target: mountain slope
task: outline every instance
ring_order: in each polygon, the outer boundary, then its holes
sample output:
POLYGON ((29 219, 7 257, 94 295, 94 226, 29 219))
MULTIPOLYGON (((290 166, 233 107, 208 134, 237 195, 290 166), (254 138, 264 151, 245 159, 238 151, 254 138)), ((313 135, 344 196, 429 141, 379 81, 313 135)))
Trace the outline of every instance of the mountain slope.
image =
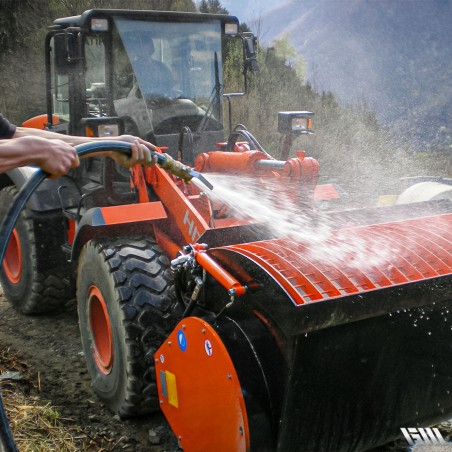
POLYGON ((264 38, 268 42, 287 31, 291 34, 291 41, 306 61, 308 69, 308 78, 319 91, 331 91, 346 103, 366 102, 378 115, 382 122, 396 125, 401 136, 416 139, 424 143, 431 143, 435 140, 452 143, 447 136, 452 129, 452 0, 289 0, 271 9, 262 19, 262 28, 265 32, 264 38))
POLYGON ((239 18, 241 22, 248 22, 253 20, 259 17, 267 11, 279 3, 281 3, 281 0, 264 0, 266 1, 258 0, 221 0, 222 6, 226 8, 230 14, 235 15, 239 18))

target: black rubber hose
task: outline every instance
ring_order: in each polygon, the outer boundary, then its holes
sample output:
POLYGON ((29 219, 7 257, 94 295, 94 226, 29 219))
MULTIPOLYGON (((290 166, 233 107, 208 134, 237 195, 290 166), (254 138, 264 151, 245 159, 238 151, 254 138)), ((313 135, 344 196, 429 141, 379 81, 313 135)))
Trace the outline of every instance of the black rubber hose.
POLYGON ((239 137, 244 137, 248 142, 250 144, 254 145, 256 149, 265 154, 270 158, 273 158, 260 144, 257 140, 248 130, 240 128, 236 128, 241 126, 243 126, 239 124, 230 135, 227 144, 227 150, 232 151, 236 142, 239 137))
POLYGON ((18 450, 16 445, 11 431, 9 425, 2 399, 1 394, 0 395, 0 450, 3 452, 17 452, 18 450))
MULTIPOLYGON (((10 236, 20 213, 33 193, 37 188, 49 175, 46 171, 38 170, 21 189, 10 207, 0 228, 0 269, 10 236)), ((99 141, 97 142, 90 142, 75 146, 78 156, 82 157, 88 154, 93 154, 106 151, 107 150, 118 151, 128 155, 131 155, 131 144, 126 142, 112 141, 99 141)))
MULTIPOLYGON (((8 242, 17 220, 22 210, 31 196, 37 188, 50 174, 39 169, 20 190, 10 207, 0 228, 0 268, 1 268, 8 242)), ((90 142, 75 146, 78 156, 82 157, 88 154, 94 154, 108 150, 121 152, 127 155, 131 154, 131 143, 115 141, 99 141, 97 142, 90 142)), ((17 448, 10 428, 2 400, 0 395, 0 446, 3 446, 2 452, 17 452, 17 448)))

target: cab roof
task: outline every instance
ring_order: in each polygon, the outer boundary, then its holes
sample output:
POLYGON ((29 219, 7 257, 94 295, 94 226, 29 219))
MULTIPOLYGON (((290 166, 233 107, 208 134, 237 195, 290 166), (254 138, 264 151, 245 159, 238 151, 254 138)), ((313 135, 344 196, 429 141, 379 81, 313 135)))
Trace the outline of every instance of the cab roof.
POLYGON ((203 13, 156 11, 152 10, 134 10, 112 9, 93 9, 86 11, 80 15, 56 19, 51 28, 60 28, 64 29, 70 27, 89 28, 89 22, 91 18, 110 18, 117 17, 140 20, 150 20, 174 22, 202 22, 221 21, 222 23, 231 22, 239 24, 239 20, 234 16, 222 14, 209 14, 203 13))

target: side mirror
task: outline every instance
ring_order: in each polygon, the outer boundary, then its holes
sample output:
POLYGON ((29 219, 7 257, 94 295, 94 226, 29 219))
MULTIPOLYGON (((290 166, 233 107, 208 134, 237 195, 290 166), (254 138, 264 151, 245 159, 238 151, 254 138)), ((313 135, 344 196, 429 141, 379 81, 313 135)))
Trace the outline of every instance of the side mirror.
POLYGON ((55 62, 55 66, 56 70, 59 75, 66 75, 69 68, 72 65, 79 59, 78 45, 77 36, 71 33, 62 33, 60 34, 56 34, 53 38, 54 42, 55 62))
POLYGON ((253 72, 258 72, 259 70, 257 59, 257 50, 256 52, 257 44, 257 38, 250 32, 243 32, 242 36, 243 36, 244 49, 245 55, 245 63, 246 69, 250 69, 253 72))

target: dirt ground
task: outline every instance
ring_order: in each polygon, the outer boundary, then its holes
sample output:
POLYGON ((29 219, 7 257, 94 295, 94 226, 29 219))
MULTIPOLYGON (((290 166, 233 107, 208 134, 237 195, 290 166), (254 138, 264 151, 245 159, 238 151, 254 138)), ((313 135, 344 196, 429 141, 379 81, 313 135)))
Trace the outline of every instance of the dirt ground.
POLYGON ((4 297, 0 290, 0 350, 9 349, 20 354, 21 358, 27 365, 28 371, 24 378, 31 378, 38 387, 40 397, 50 402, 67 421, 68 427, 79 425, 88 438, 92 438, 93 450, 114 450, 166 452, 178 451, 177 442, 161 413, 140 418, 121 421, 105 408, 96 397, 91 389, 80 342, 75 303, 69 306, 63 311, 53 315, 45 315, 34 317, 23 316, 14 311, 4 297))

